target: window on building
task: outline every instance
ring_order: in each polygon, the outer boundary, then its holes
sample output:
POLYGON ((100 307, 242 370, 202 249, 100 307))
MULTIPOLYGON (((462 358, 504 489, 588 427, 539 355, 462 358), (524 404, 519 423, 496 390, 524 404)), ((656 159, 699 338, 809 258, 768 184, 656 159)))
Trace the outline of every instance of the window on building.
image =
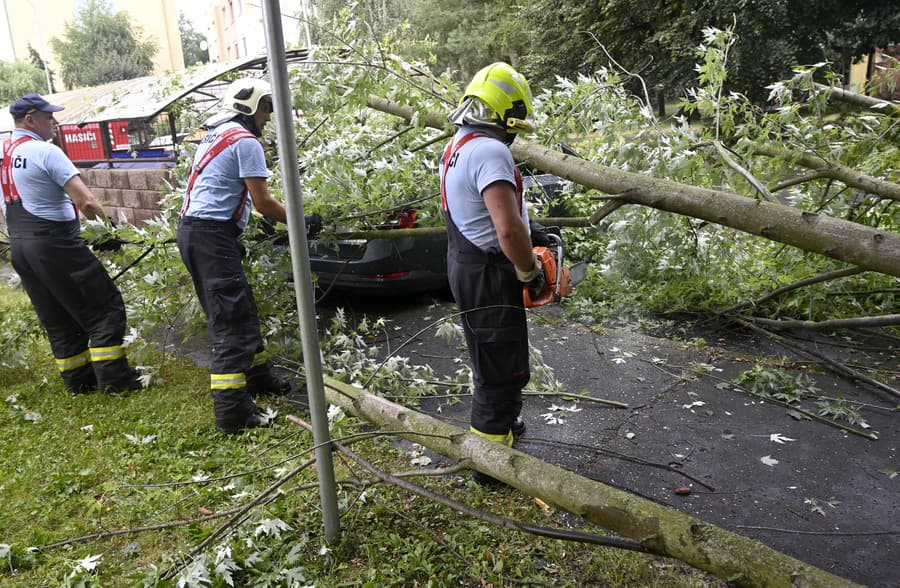
POLYGON ((228 11, 231 23, 235 23, 235 18, 234 13, 233 4, 232 0, 228 0, 228 11))

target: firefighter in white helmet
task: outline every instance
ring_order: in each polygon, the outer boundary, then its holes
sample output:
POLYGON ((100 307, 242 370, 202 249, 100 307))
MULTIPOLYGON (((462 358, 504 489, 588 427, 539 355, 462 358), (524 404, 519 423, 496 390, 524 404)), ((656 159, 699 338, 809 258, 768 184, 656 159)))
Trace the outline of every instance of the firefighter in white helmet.
MULTIPOLYGON (((527 329, 522 292, 523 284, 538 293, 544 282, 541 266, 533 252, 522 180, 508 147, 519 132, 533 132, 531 92, 524 77, 506 63, 495 63, 479 70, 467 87, 459 105, 448 117, 459 129, 443 153, 440 165, 442 202, 448 231, 448 272, 451 289, 459 307, 473 373, 474 391, 470 420, 471 431, 479 436, 509 445, 525 431, 525 425, 519 416, 522 406, 522 389, 530 379, 527 329)), ((492 478, 475 471, 474 478, 479 483, 495 482, 492 478)))
POLYGON ((205 123, 209 130, 195 154, 184 199, 177 235, 177 242, 182 259, 192 278, 197 296, 206 315, 212 350, 210 382, 216 426, 227 433, 237 433, 245 429, 269 425, 268 420, 250 396, 262 394, 284 394, 290 392, 290 385, 274 377, 265 352, 255 300, 242 265, 243 248, 238 239, 248 222, 251 205, 265 217, 273 221, 286 222, 285 207, 270 194, 267 185, 268 171, 263 147, 259 139, 273 109, 271 90, 267 82, 254 78, 241 78, 229 84, 222 101, 222 110, 205 123))

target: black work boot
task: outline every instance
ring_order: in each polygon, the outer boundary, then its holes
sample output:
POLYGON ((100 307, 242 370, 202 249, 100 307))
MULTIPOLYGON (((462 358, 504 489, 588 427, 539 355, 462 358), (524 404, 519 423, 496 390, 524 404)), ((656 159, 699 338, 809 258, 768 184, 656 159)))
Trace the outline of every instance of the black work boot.
POLYGON ((515 441, 516 440, 521 437, 525 434, 527 428, 525 423, 521 416, 518 416, 512 424, 511 427, 511 431, 515 441))
POLYGON ((143 383, 141 379, 141 374, 133 368, 129 368, 128 372, 124 374, 120 377, 105 383, 102 391, 111 394, 131 390, 138 390, 143 388, 143 383))
POLYGON ((472 478, 473 481, 480 486, 489 487, 495 487, 500 486, 505 484, 499 480, 475 470, 471 470, 472 478))
POLYGON ((67 389, 70 393, 77 394, 89 393, 97 390, 98 385, 95 373, 90 363, 74 369, 65 371, 60 374, 67 389))
POLYGON ((271 425, 270 421, 263 416, 263 411, 252 400, 246 389, 238 389, 234 390, 212 390, 214 414, 217 428, 228 434, 237 434, 248 428, 267 427, 271 425))
POLYGON ((266 395, 283 396, 291 393, 291 384, 274 376, 271 371, 270 365, 267 362, 246 372, 247 391, 253 396, 266 395))
POLYGON ((95 361, 93 364, 95 373, 97 374, 98 388, 103 392, 108 393, 116 393, 131 390, 138 390, 143 388, 143 384, 140 378, 141 374, 136 370, 130 366, 126 357, 121 357, 114 360, 104 361, 95 361))

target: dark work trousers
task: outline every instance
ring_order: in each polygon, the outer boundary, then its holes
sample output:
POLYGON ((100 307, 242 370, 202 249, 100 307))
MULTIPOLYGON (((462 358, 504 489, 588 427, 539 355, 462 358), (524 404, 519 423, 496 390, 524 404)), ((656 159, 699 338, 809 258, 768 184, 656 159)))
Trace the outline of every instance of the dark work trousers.
POLYGON ((20 276, 38 317, 46 331, 62 377, 68 389, 75 392, 86 391, 99 386, 101 390, 133 378, 133 373, 121 348, 126 328, 126 313, 122 296, 105 269, 80 236, 80 223, 76 220, 62 222, 46 220, 28 213, 19 202, 7 205, 7 218, 13 267, 20 276))
POLYGON ((447 212, 448 252, 448 274, 450 286, 456 302, 463 314, 461 318, 473 372, 474 392, 470 420, 472 431, 488 439, 512 444, 511 425, 520 413, 522 405, 522 390, 529 380, 527 324, 523 306, 522 285, 517 279, 514 266, 502 252, 485 253, 463 236, 447 212))
POLYGON ((239 241, 240 230, 234 222, 208 220, 183 216, 178 228, 177 241, 182 259, 191 276, 200 303, 206 315, 212 346, 212 358, 210 368, 213 390, 216 376, 234 375, 233 385, 222 385, 221 389, 246 390, 245 374, 253 367, 255 357, 263 351, 257 307, 242 265, 242 248, 239 241))

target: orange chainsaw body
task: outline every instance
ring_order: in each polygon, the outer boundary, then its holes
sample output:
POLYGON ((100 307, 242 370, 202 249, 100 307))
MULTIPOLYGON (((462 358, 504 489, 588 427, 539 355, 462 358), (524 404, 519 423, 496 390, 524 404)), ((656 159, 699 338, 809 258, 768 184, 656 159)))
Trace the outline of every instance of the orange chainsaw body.
POLYGON ((561 246, 557 248, 559 252, 547 247, 540 246, 532 248, 542 266, 546 282, 537 298, 532 298, 527 288, 523 288, 523 300, 525 308, 533 308, 559 301, 561 297, 570 295, 573 289, 569 279, 569 269, 558 264, 561 251, 561 246))

